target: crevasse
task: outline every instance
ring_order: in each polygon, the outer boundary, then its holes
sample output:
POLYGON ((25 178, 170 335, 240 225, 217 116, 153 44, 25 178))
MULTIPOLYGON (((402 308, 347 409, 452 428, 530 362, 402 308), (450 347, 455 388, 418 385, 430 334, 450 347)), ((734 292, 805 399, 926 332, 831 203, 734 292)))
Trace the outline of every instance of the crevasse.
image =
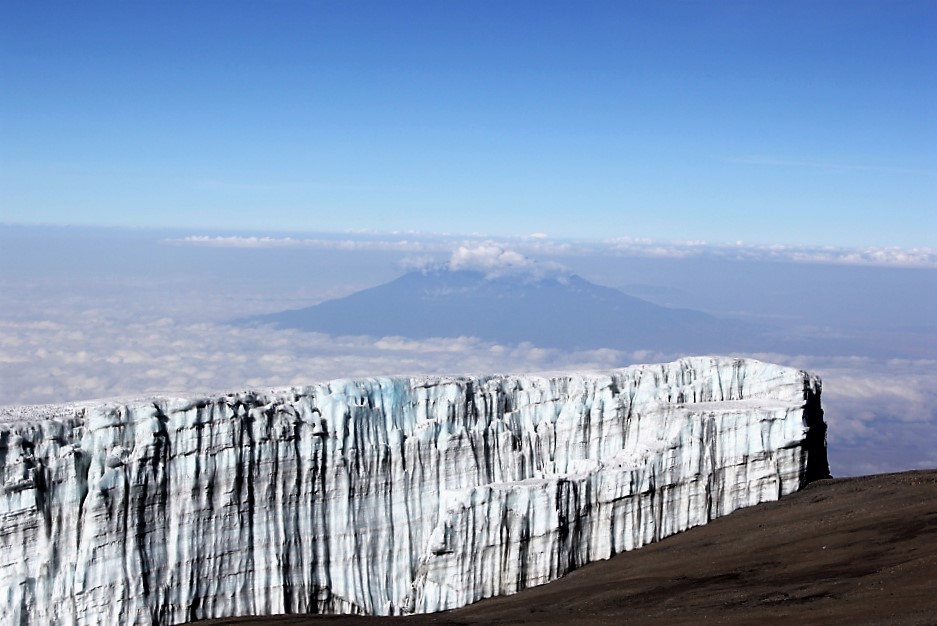
POLYGON ((300 388, 192 399, 166 398, 22 410, 0 428, 0 625, 176 624, 203 618, 284 613, 343 612, 387 615, 444 610, 551 581, 585 563, 630 550, 746 506, 775 499, 828 472, 819 379, 804 372, 751 360, 699 356, 661 365, 641 365, 609 372, 519 376, 344 379, 300 388))

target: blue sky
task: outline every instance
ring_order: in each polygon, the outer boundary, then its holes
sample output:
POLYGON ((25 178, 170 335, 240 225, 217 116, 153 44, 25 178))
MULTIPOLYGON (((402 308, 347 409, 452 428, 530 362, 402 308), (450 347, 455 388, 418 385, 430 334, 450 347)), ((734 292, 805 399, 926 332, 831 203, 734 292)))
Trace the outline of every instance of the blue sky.
POLYGON ((937 42, 937 2, 288 2, 201 2, 193 3, 2 3, 0 13, 0 223, 170 227, 212 232, 220 229, 305 231, 406 230, 507 236, 541 232, 555 236, 597 238, 622 236, 817 245, 931 247, 937 245, 937 42))

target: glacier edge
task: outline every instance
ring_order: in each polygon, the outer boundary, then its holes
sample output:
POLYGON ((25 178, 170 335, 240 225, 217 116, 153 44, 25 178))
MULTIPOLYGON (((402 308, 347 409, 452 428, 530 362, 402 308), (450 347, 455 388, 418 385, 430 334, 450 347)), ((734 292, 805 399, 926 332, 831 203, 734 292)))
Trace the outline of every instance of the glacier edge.
POLYGON ((176 624, 197 619, 261 614, 335 612, 387 615, 444 610, 551 581, 583 564, 638 547, 743 507, 778 498, 828 474, 819 378, 801 371, 748 359, 693 357, 666 364, 633 366, 609 372, 510 376, 345 379, 299 388, 188 399, 170 398, 64 407, 41 419, 9 420, 0 427, 0 624, 176 624))

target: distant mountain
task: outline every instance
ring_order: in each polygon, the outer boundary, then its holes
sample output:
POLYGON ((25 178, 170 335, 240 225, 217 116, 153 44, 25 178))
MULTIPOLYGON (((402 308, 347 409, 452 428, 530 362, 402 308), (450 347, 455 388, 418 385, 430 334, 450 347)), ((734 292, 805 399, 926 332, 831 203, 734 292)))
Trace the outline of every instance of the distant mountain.
POLYGON ((698 311, 662 307, 610 288, 593 284, 577 276, 534 279, 528 276, 511 275, 492 278, 479 271, 436 269, 408 273, 391 282, 310 307, 248 318, 238 323, 272 324, 278 327, 340 335, 400 336, 414 338, 472 336, 497 343, 514 344, 527 341, 539 346, 572 350, 603 348, 691 352, 742 350, 750 333, 736 322, 729 322, 698 311))

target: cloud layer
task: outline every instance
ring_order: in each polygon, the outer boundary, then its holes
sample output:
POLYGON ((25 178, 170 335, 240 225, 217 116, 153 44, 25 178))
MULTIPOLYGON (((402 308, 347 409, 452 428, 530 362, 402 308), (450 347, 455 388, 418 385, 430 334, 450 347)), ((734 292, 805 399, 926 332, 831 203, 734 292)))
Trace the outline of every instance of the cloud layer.
POLYGON ((197 237, 171 243, 133 233, 62 237, 58 230, 44 239, 36 233, 8 237, 0 255, 4 268, 0 286, 0 405, 29 404, 167 392, 192 393, 302 384, 339 377, 401 374, 523 372, 568 369, 605 369, 640 362, 663 362, 683 355, 605 350, 571 353, 528 344, 500 345, 468 337, 415 340, 399 337, 339 337, 266 328, 232 328, 223 322, 238 317, 306 306, 391 280, 401 259, 412 269, 429 266, 479 270, 493 277, 511 271, 533 276, 562 275, 561 260, 599 284, 632 284, 638 295, 675 300, 666 304, 771 321, 780 338, 772 352, 752 356, 813 371, 823 376, 832 468, 836 476, 937 466, 937 360, 933 271, 882 272, 862 267, 825 267, 746 262, 764 260, 863 265, 929 266, 934 263, 934 251, 825 249, 782 246, 711 245, 704 242, 664 243, 634 239, 603 242, 563 242, 540 236, 503 240, 404 235, 305 239, 261 237, 197 237), (835 348, 821 353, 817 346, 836 338, 835 348), (706 259, 732 259, 740 263, 702 262, 706 259))
MULTIPOLYGON (((234 328, 220 324, 179 322, 169 318, 145 319, 129 322, 89 314, 69 320, 0 321, 0 397, 6 405, 51 403, 107 397, 173 393, 202 393, 303 384, 340 377, 404 374, 522 372, 573 369, 605 369, 638 362, 655 362, 677 358, 677 354, 600 350, 572 353, 530 345, 498 345, 468 337, 415 340, 398 337, 332 337, 320 334, 259 328, 234 328)), ((829 429, 831 463, 835 475, 858 474, 937 466, 937 453, 929 443, 937 440, 937 361, 877 360, 854 357, 823 357, 762 354, 755 357, 814 371, 824 378, 824 403, 829 429)))
POLYGON ((305 238, 258 236, 227 236, 195 235, 165 240, 166 244, 226 248, 288 248, 299 247, 327 250, 402 252, 413 253, 446 253, 459 254, 459 262, 482 262, 458 252, 463 248, 499 248, 521 254, 560 255, 629 255, 641 257, 684 259, 698 257, 708 257, 739 260, 896 267, 937 268, 937 248, 864 247, 854 248, 776 244, 714 243, 703 241, 661 241, 639 238, 623 237, 601 241, 576 241, 554 240, 541 233, 525 237, 515 238, 463 238, 414 234, 403 237, 393 235, 334 238, 323 237, 305 238))
POLYGON ((571 353, 524 344, 509 346, 487 343, 468 337, 415 340, 398 337, 331 337, 323 334, 256 328, 237 328, 211 323, 179 323, 167 318, 129 323, 90 317, 65 323, 48 321, 32 322, 0 321, 0 396, 5 404, 51 403, 94 398, 168 392, 186 393, 303 384, 340 377, 402 374, 469 373, 610 367, 631 360, 635 355, 606 350, 571 353))
POLYGON ((568 270, 559 264, 550 262, 538 262, 516 251, 507 249, 491 241, 476 245, 461 245, 452 254, 447 266, 451 271, 469 270, 483 273, 490 279, 510 275, 521 275, 536 279, 562 277, 568 275, 568 270))

